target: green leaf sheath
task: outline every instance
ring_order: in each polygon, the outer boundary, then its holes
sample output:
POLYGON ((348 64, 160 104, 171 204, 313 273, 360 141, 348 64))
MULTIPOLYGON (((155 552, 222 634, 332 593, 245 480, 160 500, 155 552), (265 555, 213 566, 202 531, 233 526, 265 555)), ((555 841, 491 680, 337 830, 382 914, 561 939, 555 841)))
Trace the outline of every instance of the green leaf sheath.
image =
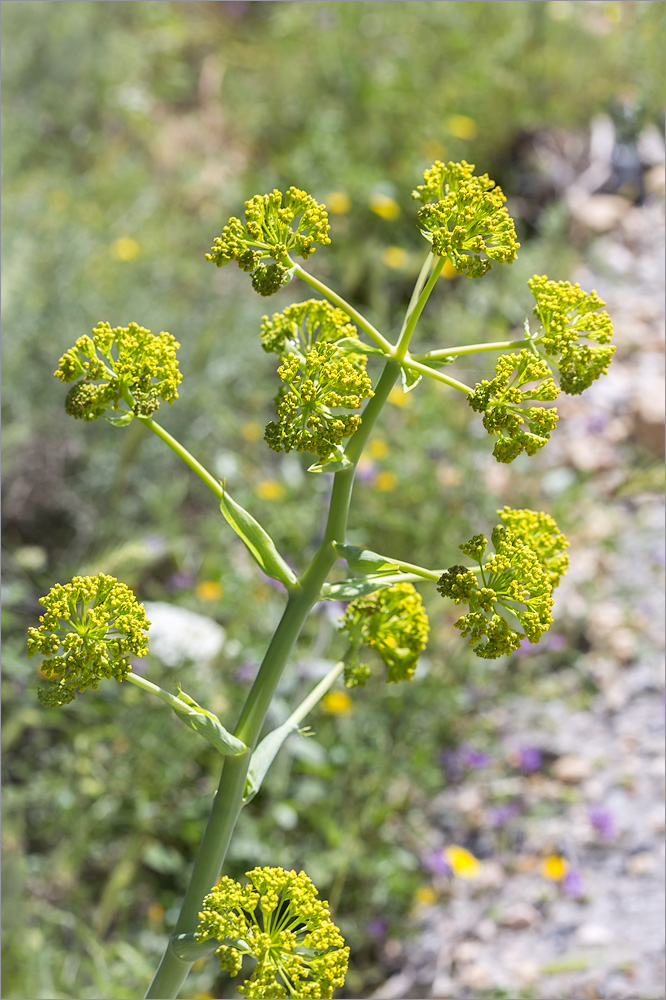
MULTIPOLYGON (((249 693, 234 736, 253 749, 259 738, 269 706, 288 659, 314 604, 320 599, 320 591, 338 556, 334 542, 345 538, 348 514, 353 486, 355 467, 378 416, 399 374, 399 364, 389 360, 364 411, 362 424, 350 440, 345 452, 353 465, 334 476, 326 528, 321 542, 310 564, 290 593, 284 613, 268 648, 256 679, 249 693)), ((203 898, 217 882, 243 801, 250 755, 225 758, 218 788, 173 936, 191 933, 195 930, 203 898)), ((170 942, 146 995, 146 1000, 165 1000, 176 997, 190 970, 191 962, 179 958, 170 942)))
POLYGON ((261 525, 239 504, 232 499, 228 493, 224 492, 220 503, 221 511, 226 520, 243 542, 264 573, 284 584, 288 589, 296 584, 297 580, 296 576, 289 566, 280 555, 272 539, 261 525))

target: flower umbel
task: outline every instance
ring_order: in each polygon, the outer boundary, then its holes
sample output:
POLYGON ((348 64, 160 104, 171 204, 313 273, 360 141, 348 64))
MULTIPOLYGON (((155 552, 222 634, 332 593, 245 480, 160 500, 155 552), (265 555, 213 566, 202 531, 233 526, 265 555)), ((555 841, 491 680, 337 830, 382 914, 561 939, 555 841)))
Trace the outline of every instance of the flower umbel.
POLYGON ((454 624, 469 641, 478 657, 492 659, 516 650, 525 638, 534 643, 538 642, 552 622, 553 589, 566 569, 567 562, 563 551, 567 544, 552 518, 547 515, 527 510, 518 511, 506 507, 499 513, 504 523, 493 530, 491 539, 496 553, 482 563, 488 540, 481 534, 458 547, 480 565, 477 572, 460 565, 450 566, 438 581, 437 588, 442 596, 449 597, 457 604, 468 604, 470 611, 454 624))
POLYGON ((128 587, 110 576, 100 574, 95 577, 75 577, 66 585, 56 584, 40 602, 46 609, 38 627, 28 629, 28 656, 41 653, 45 658, 41 666, 42 673, 48 678, 48 686, 38 691, 40 702, 50 707, 68 704, 81 692, 88 688, 97 688, 102 678, 114 678, 120 682, 131 671, 130 656, 140 657, 146 654, 148 645, 146 633, 150 624, 144 610, 128 587))
POLYGON ((347 314, 324 299, 310 299, 303 302, 290 305, 280 313, 276 313, 271 317, 263 316, 261 328, 261 339, 264 350, 282 355, 289 353, 296 353, 303 356, 318 344, 327 343, 334 343, 347 338, 357 339, 357 330, 347 314))
POLYGON ((292 186, 285 195, 275 188, 271 193, 255 196, 245 203, 245 222, 232 216, 224 227, 220 237, 216 237, 212 249, 205 257, 220 267, 235 259, 241 269, 251 273, 253 287, 262 295, 271 295, 289 280, 289 252, 306 259, 316 250, 315 244, 324 245, 330 244, 328 219, 325 207, 304 191, 292 186))
POLYGON ((349 949, 331 918, 327 902, 317 899, 318 891, 304 872, 286 871, 280 868, 258 867, 246 873, 249 881, 245 888, 225 875, 204 899, 196 934, 201 942, 214 938, 221 942, 217 952, 221 967, 233 976, 239 975, 244 955, 254 956, 257 963, 254 973, 237 988, 244 997, 277 1000, 281 998, 331 998, 333 990, 343 985, 348 963, 349 949))
POLYGON ((497 262, 511 262, 515 259, 520 245, 517 241, 514 224, 505 206, 506 199, 501 189, 486 174, 474 176, 474 165, 465 161, 444 163, 438 160, 424 172, 424 183, 411 193, 424 204, 418 211, 418 221, 422 234, 432 245, 433 254, 450 259, 458 273, 464 273, 471 277, 481 277, 497 262))
POLYGON ((387 682, 395 682, 412 679, 421 653, 427 645, 429 630, 428 619, 420 596, 411 583, 406 582, 357 598, 350 603, 341 619, 341 629, 350 635, 350 649, 345 659, 345 682, 348 687, 364 685, 370 673, 369 667, 359 661, 360 646, 365 645, 376 650, 388 670, 387 682))
POLYGON ((517 354, 503 355, 497 361, 495 379, 481 381, 467 397, 468 403, 474 411, 483 412, 483 425, 489 433, 499 435, 492 452, 498 462, 509 463, 522 452, 533 455, 545 444, 558 421, 557 409, 520 405, 530 401, 552 401, 558 396, 559 390, 545 361, 527 349, 517 354))
POLYGON ((278 421, 271 421, 266 427, 265 440, 273 450, 287 452, 294 450, 316 453, 321 461, 328 459, 336 450, 360 425, 361 417, 357 414, 336 414, 335 409, 359 409, 364 399, 374 395, 369 377, 349 359, 339 355, 334 344, 322 343, 307 351, 304 356, 293 353, 287 354, 277 372, 284 384, 276 399, 278 421))
POLYGON ((108 323, 101 322, 92 331, 92 337, 82 336, 61 358, 54 375, 66 384, 78 380, 68 392, 65 403, 66 412, 78 419, 93 420, 105 415, 112 422, 127 423, 135 416, 150 416, 159 406, 161 401, 172 403, 178 396, 177 388, 182 378, 175 353, 180 346, 171 334, 164 332, 157 335, 133 322, 126 328, 111 328, 108 323))
POLYGON ((615 350, 610 343, 613 331, 610 315, 602 309, 605 304, 594 290, 588 294, 578 286, 565 281, 555 282, 544 276, 534 275, 527 284, 536 300, 534 311, 543 328, 531 337, 541 353, 559 368, 561 390, 569 394, 579 394, 601 375, 606 373, 615 350))

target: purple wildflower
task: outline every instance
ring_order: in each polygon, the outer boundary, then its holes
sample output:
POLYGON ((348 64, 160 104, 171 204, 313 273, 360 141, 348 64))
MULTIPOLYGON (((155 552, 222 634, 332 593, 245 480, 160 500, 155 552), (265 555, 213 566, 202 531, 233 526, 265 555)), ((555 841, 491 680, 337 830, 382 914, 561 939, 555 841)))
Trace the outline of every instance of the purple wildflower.
POLYGON ((576 869, 570 868, 565 875, 561 882, 561 888, 564 894, 570 898, 581 898, 585 893, 585 888, 583 879, 581 873, 576 869))
POLYGON ((503 827, 520 813, 520 808, 518 802, 512 800, 490 809, 490 823, 494 828, 499 829, 503 827))
POLYGON ((369 920, 366 926, 366 930, 371 937, 375 939, 380 939, 384 937, 388 929, 388 922, 380 917, 376 917, 369 920))
POLYGON ((595 831, 605 840, 609 840, 613 838, 616 831, 616 827, 614 819, 608 810, 601 807, 591 807, 588 812, 588 818, 595 831))
POLYGON ((542 752, 537 746, 525 745, 518 750, 518 766, 525 774, 529 774, 539 770, 542 765, 542 752))
POLYGON ((180 591, 191 588, 193 586, 195 577, 193 573, 183 570, 178 570, 171 574, 167 580, 166 583, 167 588, 172 591, 180 591))
POLYGON ((451 873, 451 868, 446 859, 443 850, 432 850, 427 856, 422 859, 423 868, 429 873, 439 875, 447 875, 451 873))
POLYGON ((463 766, 472 769, 482 769, 488 766, 491 761, 491 757, 486 753, 476 750, 472 747, 468 746, 463 746, 459 748, 458 755, 460 761, 463 766))

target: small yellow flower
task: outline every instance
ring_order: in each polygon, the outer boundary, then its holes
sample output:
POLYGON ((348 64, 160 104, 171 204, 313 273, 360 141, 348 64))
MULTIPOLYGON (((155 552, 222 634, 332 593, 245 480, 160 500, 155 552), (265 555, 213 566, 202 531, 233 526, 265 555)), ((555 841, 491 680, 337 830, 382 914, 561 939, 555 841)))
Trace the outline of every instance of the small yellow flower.
POLYGON ((283 485, 276 480, 268 479, 270 480, 262 480, 257 483, 255 487, 255 493, 262 499, 272 501, 278 501, 283 498, 285 490, 283 485))
POLYGON ((405 393, 399 385, 397 385, 392 388, 388 398, 388 402, 399 407, 406 407, 412 404, 410 395, 405 393))
POLYGON ((418 888, 414 893, 414 903, 418 905, 427 906, 431 905, 437 900, 437 893, 433 887, 425 885, 418 888))
POLYGON ((133 237, 121 237, 114 242, 111 246, 111 252, 112 256, 121 261, 131 261, 140 255, 140 245, 133 237))
POLYGON ((257 421, 248 421, 241 426, 241 435, 243 439, 249 442, 253 442, 262 438, 263 434, 263 428, 257 421))
POLYGON ((404 249, 398 246, 389 246, 383 251, 382 258, 384 264, 391 269, 400 270, 406 266, 408 259, 408 254, 404 249))
POLYGON ((550 855, 543 859, 541 866, 541 873, 546 879, 557 882, 562 880, 567 874, 569 867, 568 863, 565 858, 558 855, 550 855))
POLYGON ((150 920, 155 922, 159 922, 163 919, 165 911, 163 906, 157 903, 152 903, 149 907, 147 913, 150 920))
POLYGON ((457 845, 452 845, 444 850, 445 857, 453 872, 459 878, 470 880, 474 879, 480 874, 481 864, 477 858, 466 849, 457 845))
POLYGON ((219 582, 208 580, 198 584, 195 590, 196 597, 204 601, 215 601, 221 599, 224 592, 222 587, 219 582))
POLYGON ((398 482, 398 478, 393 472, 387 471, 383 471, 378 474, 375 483, 376 489, 383 492, 390 492, 397 488, 398 482))
POLYGON ((351 209, 351 199, 346 192, 338 191, 332 191, 325 199, 325 204, 327 209, 331 214, 340 215, 346 214, 351 209))
POLYGON ((368 448, 368 452, 371 457, 377 459, 384 459, 388 454, 388 446, 386 441, 381 438, 375 438, 369 442, 368 448))
POLYGON ((470 117, 463 115, 451 115, 446 120, 446 126, 450 134, 459 139, 468 140, 475 138, 478 132, 478 127, 475 121, 470 117))
POLYGON ((440 276, 446 279, 452 279, 458 277, 458 273, 449 257, 445 261, 441 271, 440 276))
POLYGON ((390 196, 380 193, 376 193, 371 196, 369 203, 371 210, 382 218, 388 220, 394 220, 398 218, 400 214, 400 207, 396 201, 390 196))
POLYGON ((345 691, 329 691, 322 699, 322 706, 326 712, 330 714, 347 715, 352 711, 352 699, 345 691))

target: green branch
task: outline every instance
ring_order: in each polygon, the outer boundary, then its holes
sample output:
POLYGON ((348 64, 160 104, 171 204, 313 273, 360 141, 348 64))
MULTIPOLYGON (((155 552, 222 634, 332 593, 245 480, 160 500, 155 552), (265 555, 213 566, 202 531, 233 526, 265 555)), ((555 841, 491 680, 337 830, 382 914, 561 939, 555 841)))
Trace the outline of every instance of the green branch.
POLYGON ((368 320, 342 297, 322 282, 307 272, 298 264, 290 260, 290 266, 293 270, 295 275, 312 287, 334 304, 344 310, 350 317, 373 341, 388 357, 394 355, 394 347, 368 320))
POLYGON ((139 420, 167 444, 199 477, 221 501, 226 493, 221 484, 186 448, 155 421, 148 417, 138 417, 139 420))

